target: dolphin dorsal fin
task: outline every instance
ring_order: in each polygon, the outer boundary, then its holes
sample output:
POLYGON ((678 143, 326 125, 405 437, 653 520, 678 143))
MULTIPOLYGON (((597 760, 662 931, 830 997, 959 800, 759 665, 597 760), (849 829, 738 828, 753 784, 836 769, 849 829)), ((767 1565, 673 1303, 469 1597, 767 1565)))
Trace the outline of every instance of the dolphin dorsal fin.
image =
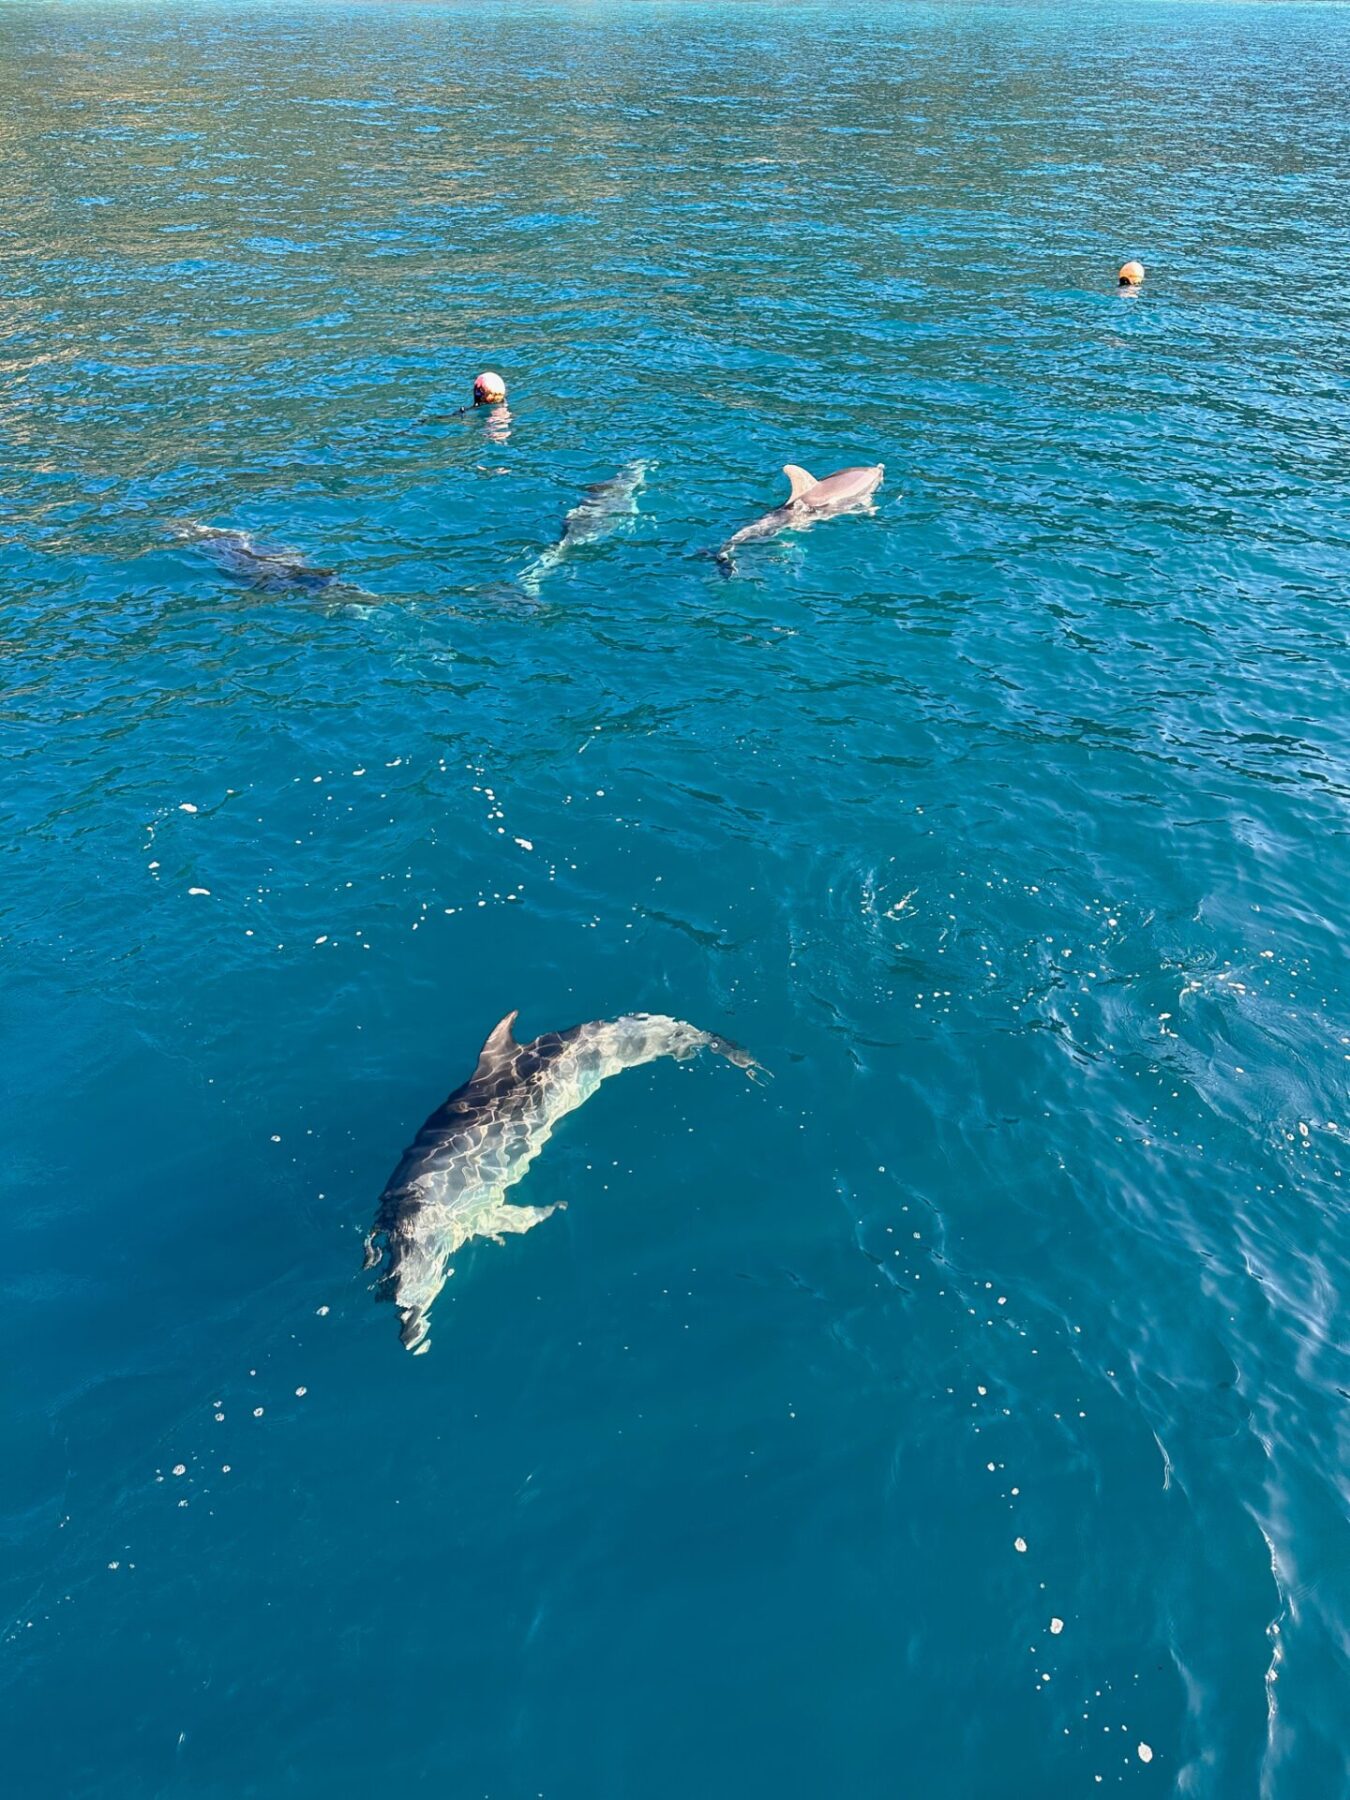
POLYGON ((483 1046, 475 1072, 475 1078, 481 1078, 491 1073, 504 1062, 509 1061, 519 1047, 512 1028, 518 1015, 518 1009, 507 1014, 490 1033, 483 1046))
POLYGON ((786 464, 783 471, 790 483, 790 490, 789 504, 797 501, 811 488, 816 485, 816 478, 803 468, 793 464, 786 464))

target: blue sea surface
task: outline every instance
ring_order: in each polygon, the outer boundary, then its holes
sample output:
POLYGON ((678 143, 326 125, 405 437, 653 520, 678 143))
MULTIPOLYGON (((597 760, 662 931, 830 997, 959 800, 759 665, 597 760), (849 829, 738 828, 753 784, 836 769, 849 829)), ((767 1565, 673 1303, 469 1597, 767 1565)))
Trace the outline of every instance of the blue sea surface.
POLYGON ((586 5, 6 5, 0 12, 1 1109, 6 1247, 0 1281, 0 1788, 16 1800, 315 1800, 319 1796, 532 1800, 1041 1800, 1101 1793, 1307 1800, 1350 1795, 1350 1011, 1347 976, 1350 9, 1302 4, 632 4, 586 5), (404 1146, 512 1008, 522 1037, 644 1009, 730 1035, 775 1073, 762 1089, 712 1057, 625 1072, 561 1125, 512 1200, 569 1207, 527 1235, 469 1247, 436 1305, 430 1354, 409 1357, 360 1263, 379 1195, 404 1146), (708 553, 786 495, 781 469, 885 462, 876 510, 746 546, 728 577, 708 553), (523 582, 588 486, 648 461, 635 511, 523 582), (330 586, 261 582, 212 558, 192 527, 228 527, 338 573, 330 586), (510 419, 455 414, 483 366, 508 379, 510 419), (1116 290, 1126 256, 1148 265, 1141 291, 1116 290))

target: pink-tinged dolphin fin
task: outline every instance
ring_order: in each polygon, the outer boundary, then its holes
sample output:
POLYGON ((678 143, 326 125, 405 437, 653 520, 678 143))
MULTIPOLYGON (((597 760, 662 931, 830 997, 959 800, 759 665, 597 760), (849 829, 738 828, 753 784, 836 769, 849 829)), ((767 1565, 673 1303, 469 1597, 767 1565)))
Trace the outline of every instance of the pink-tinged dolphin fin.
POLYGON ((792 504, 802 499, 807 492, 818 484, 816 478, 802 467, 790 463, 784 466, 783 471, 790 483, 790 496, 788 504, 792 504))

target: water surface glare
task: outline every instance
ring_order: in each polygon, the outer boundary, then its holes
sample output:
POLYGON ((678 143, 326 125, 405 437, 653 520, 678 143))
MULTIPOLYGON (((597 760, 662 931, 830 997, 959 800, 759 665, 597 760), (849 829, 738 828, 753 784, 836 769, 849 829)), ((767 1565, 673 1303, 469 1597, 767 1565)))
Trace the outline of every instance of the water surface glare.
POLYGON ((7 1793, 107 1800, 368 1795, 567 1800, 1168 1795, 1319 1800, 1350 1794, 1347 1272, 1346 706, 1348 11, 1291 5, 6 5, 0 12, 0 541, 4 1185, 1 1669, 7 1793), (522 1037, 643 1009, 733 1037, 777 1075, 760 1088, 716 1058, 630 1069, 563 1122, 513 1198, 561 1211, 526 1236, 471 1245, 438 1301, 430 1355, 409 1358, 359 1264, 380 1189, 412 1134, 512 1008, 522 1037), (746 546, 728 579, 709 553, 786 495, 784 465, 886 464, 876 510, 746 546), (510 421, 454 417, 480 367, 510 382, 510 421), (587 488, 632 470, 602 509, 547 555, 587 488), (1114 288, 1126 256, 1150 271, 1137 295, 1114 288))

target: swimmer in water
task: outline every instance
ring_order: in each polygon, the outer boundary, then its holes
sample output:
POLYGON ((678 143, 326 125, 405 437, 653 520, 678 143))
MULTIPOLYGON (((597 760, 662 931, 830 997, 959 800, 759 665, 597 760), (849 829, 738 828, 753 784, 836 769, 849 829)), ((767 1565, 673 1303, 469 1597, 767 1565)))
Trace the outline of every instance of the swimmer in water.
MULTIPOLYGON (((506 387, 501 375, 489 370, 481 373, 474 379, 472 402, 458 408, 446 416, 453 418, 463 417, 484 407, 491 409, 488 416, 490 420, 499 413, 509 422, 510 415, 506 410, 506 387)), ((439 416, 428 412, 423 418, 439 416)))
POLYGON ((509 440, 511 416, 506 404, 506 386, 502 377, 494 371, 485 370, 474 379, 471 403, 454 409, 448 413, 429 408, 414 419, 414 425, 419 426, 429 421, 441 422, 447 419, 460 419, 486 408, 485 435, 493 443, 504 443, 509 440))
POLYGON ((473 407, 503 405, 506 400, 506 386, 501 376, 493 371, 489 370, 481 373, 476 377, 473 386, 473 407))
POLYGON ((495 443, 504 443, 509 439, 511 416, 506 404, 506 385, 501 376, 492 370, 480 372, 474 381, 472 406, 461 408, 458 416, 487 407, 485 426, 488 438, 495 443))

